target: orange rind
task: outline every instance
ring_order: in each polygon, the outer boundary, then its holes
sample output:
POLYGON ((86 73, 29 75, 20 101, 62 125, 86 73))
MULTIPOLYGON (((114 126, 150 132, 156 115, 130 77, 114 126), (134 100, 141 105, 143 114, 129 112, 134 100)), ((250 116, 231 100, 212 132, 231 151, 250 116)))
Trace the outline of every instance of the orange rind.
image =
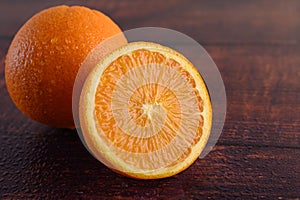
POLYGON ((96 158, 113 170, 127 176, 139 179, 152 179, 168 177, 176 174, 187 168, 197 159, 204 148, 209 137, 212 123, 212 109, 209 94, 203 79, 195 67, 182 55, 174 50, 158 44, 147 42, 133 42, 119 48, 102 59, 91 72, 85 81, 80 98, 79 117, 83 137, 89 149, 96 158))

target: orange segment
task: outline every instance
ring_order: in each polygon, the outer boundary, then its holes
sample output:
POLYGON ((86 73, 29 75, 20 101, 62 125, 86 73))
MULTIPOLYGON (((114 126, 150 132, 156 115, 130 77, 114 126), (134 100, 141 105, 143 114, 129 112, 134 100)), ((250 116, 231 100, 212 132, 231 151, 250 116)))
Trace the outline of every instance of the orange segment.
POLYGON ((97 158, 109 167, 118 172, 135 178, 146 179, 167 177, 176 174, 190 166, 200 154, 208 139, 210 132, 212 117, 211 105, 207 89, 199 73, 187 59, 177 52, 169 48, 157 44, 145 42, 136 42, 124 46, 108 55, 96 66, 87 79, 81 95, 80 112, 80 121, 84 138, 89 148, 97 158))

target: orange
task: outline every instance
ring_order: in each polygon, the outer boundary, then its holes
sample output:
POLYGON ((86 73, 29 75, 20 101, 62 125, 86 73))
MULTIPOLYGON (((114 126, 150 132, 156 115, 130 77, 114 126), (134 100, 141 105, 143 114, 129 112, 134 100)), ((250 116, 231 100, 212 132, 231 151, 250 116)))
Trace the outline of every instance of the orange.
POLYGON ((158 44, 146 42, 134 42, 121 47, 103 58, 90 73, 84 85, 80 98, 79 116, 83 137, 88 147, 96 158, 113 170, 127 176, 139 179, 151 179, 168 177, 177 174, 192 164, 198 157, 204 148, 209 137, 212 121, 212 109, 209 94, 203 79, 192 63, 179 53, 167 47, 158 44))
MULTIPOLYGON (((76 6, 71 7, 65 6, 57 6, 42 11, 36 14, 24 24, 15 36, 9 48, 6 59, 5 68, 5 74, 7 89, 12 99, 18 108, 26 115, 32 119, 45 124, 62 128, 69 128, 74 127, 72 112, 72 89, 77 72, 81 64, 90 51, 107 38, 121 32, 120 28, 108 17, 101 12, 84 7, 76 6)), ((126 43, 125 38, 122 42, 126 43)))

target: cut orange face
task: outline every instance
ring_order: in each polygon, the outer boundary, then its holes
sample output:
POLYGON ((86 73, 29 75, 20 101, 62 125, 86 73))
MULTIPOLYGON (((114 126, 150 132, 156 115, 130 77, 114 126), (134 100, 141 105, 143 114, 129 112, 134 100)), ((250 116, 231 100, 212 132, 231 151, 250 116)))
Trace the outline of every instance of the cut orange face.
POLYGON ((209 95, 204 82, 196 68, 182 55, 170 48, 153 43, 145 42, 134 42, 119 48, 104 58, 93 70, 88 77, 81 93, 79 115, 83 137, 89 149, 96 158, 115 171, 134 178, 149 179, 169 177, 180 172, 188 167, 197 159, 204 148, 209 137, 212 121, 212 110, 209 95))

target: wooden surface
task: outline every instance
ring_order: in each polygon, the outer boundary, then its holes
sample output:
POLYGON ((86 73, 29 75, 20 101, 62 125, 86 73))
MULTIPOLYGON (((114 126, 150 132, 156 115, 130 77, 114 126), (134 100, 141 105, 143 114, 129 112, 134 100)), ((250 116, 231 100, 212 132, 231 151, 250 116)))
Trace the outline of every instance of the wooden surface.
POLYGON ((47 2, 41 1, 1 0, 0 5, 0 140, 0 199, 184 199, 236 199, 300 199, 300 2, 296 0, 255 0, 243 1, 237 0, 221 1, 164 0, 150 1, 129 0, 117 1, 56 1, 47 2), (103 11, 113 18, 124 30, 144 26, 159 26, 178 30, 192 37, 202 44, 211 55, 221 72, 226 88, 228 104, 227 116, 223 132, 217 144, 211 153, 202 160, 198 160, 187 170, 173 177, 161 180, 141 181, 126 178, 111 171, 91 156, 81 143, 75 131, 57 129, 36 123, 21 114, 13 104, 7 92, 4 79, 4 58, 11 41, 20 26, 35 13, 44 8, 59 4, 80 4, 103 11))

